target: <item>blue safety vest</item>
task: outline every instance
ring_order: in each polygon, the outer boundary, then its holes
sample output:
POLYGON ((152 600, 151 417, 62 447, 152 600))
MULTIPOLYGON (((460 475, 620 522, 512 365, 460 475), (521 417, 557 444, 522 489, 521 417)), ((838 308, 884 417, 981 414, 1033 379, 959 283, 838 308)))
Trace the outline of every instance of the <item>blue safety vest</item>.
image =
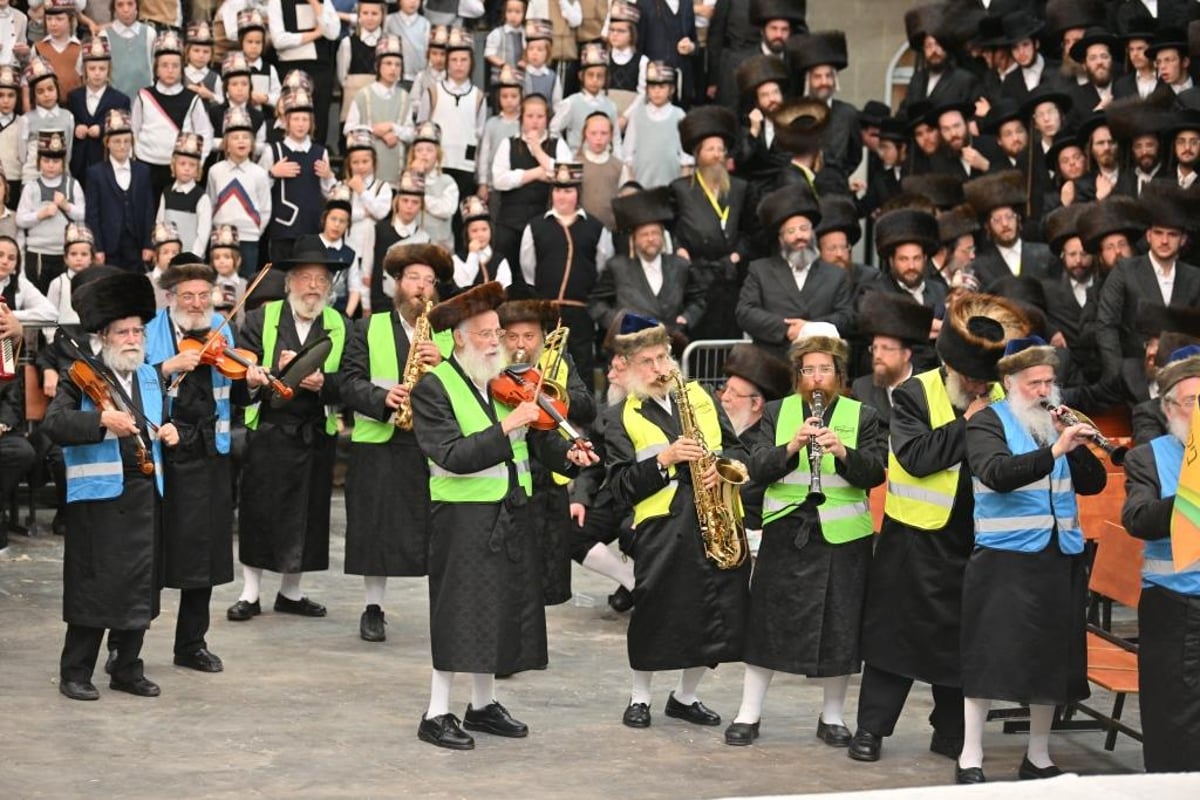
MULTIPOLYGON (((215 428, 215 447, 220 454, 230 453, 231 435, 231 408, 230 393, 232 381, 214 368, 210 368, 212 391, 217 417, 215 428)), ((167 309, 162 309, 146 326, 146 358, 149 364, 158 365, 178 353, 172 322, 167 309)), ((211 327, 216 330, 225 321, 220 315, 212 314, 211 327)), ((230 346, 234 346, 234 331, 230 328, 224 335, 230 346)), ((168 410, 173 404, 174 396, 168 396, 168 410)), ((163 376, 169 385, 175 376, 163 376)))
MULTIPOLYGON (((1194 563, 1180 572, 1175 571, 1170 536, 1145 542, 1142 572, 1143 586, 1159 586, 1185 595, 1200 596, 1200 564, 1194 563)), ((1172 435, 1164 435, 1152 440, 1150 444, 1155 458, 1161 498, 1175 497, 1184 453, 1182 443, 1172 435)))
MULTIPOLYGON (((67 445, 62 448, 66 471, 68 503, 112 499, 120 496, 123 491, 123 468, 118 437, 107 431, 105 437, 99 444, 67 445)), ((155 368, 145 364, 138 367, 136 374, 141 396, 144 416, 156 426, 162 424, 162 392, 155 368)), ((161 447, 158 438, 153 438, 151 450, 155 469, 155 480, 159 496, 163 493, 161 447)), ((96 407, 85 394, 81 404, 81 411, 93 411, 96 407)))
MULTIPOLYGON (((1054 527, 1058 527, 1058 547, 1063 554, 1073 555, 1083 551, 1083 539, 1075 496, 1067 460, 1064 456, 1056 459, 1050 474, 1011 492, 997 492, 988 487, 977 477, 973 478, 975 501, 974 515, 977 546, 993 549, 1031 553, 1039 552, 1046 547, 1054 527)), ((1041 448, 1018 421, 1006 400, 992 405, 1003 425, 1007 444, 1013 455, 1022 455, 1041 448)))

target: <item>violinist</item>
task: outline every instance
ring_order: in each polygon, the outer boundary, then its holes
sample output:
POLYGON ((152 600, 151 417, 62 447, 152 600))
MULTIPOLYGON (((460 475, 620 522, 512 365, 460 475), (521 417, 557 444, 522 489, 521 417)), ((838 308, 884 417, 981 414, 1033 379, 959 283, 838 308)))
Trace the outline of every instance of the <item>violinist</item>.
POLYGON ((233 345, 233 332, 213 310, 213 288, 217 279, 215 270, 189 251, 182 251, 171 262, 158 281, 168 303, 146 327, 146 357, 168 387, 168 416, 180 433, 180 444, 169 453, 165 466, 165 497, 163 521, 163 585, 181 590, 174 645, 174 664, 205 672, 222 672, 222 660, 209 651, 206 640, 212 587, 233 581, 232 533, 233 505, 230 455, 232 406, 251 403, 250 391, 265 385, 268 379, 258 366, 247 369, 244 380, 234 381, 209 364, 198 347, 181 347, 186 339, 208 342, 210 331, 233 345))
MULTIPOLYGON (((535 365, 545 385, 565 387, 569 400, 567 417, 578 430, 595 419, 595 401, 579 376, 569 353, 564 350, 543 354, 546 333, 557 325, 558 317, 557 303, 540 300, 511 300, 498 307, 500 325, 504 330, 503 344, 511 366, 535 365)), ((533 493, 531 500, 531 518, 534 532, 542 557, 544 605, 555 605, 571 599, 571 553, 570 504, 567 489, 568 477, 547 470, 536 462, 532 465, 533 493)))
POLYGON ((433 671, 430 702, 418 728, 418 738, 441 748, 472 750, 475 742, 450 711, 450 693, 455 672, 472 673, 471 699, 462 725, 468 730, 515 738, 528 736, 528 726, 512 717, 495 698, 494 675, 545 668, 548 661, 539 554, 532 540, 529 499, 532 489, 528 460, 531 453, 550 468, 568 474, 597 461, 595 454, 550 431, 526 431, 542 415, 538 404, 526 401, 512 407, 499 403, 492 394, 490 382, 500 374, 504 360, 497 308, 504 300, 504 290, 497 281, 472 288, 435 307, 429 317, 432 331, 452 331, 454 352, 417 383, 412 395, 414 429, 418 444, 430 463, 430 524, 429 577, 431 642, 433 671))
MULTIPOLYGON (((407 404, 410 388, 405 382, 412 348, 417 348, 413 370, 434 368, 442 359, 436 340, 416 341, 420 319, 429 302, 438 302, 438 284, 452 276, 451 255, 437 245, 398 243, 386 250, 382 269, 396 281, 391 313, 378 311, 360 322, 348 341, 343 368, 342 398, 346 407, 355 413, 346 490, 346 526, 345 573, 364 576, 365 608, 360 620, 359 634, 364 641, 378 642, 386 640, 383 604, 387 578, 427 575, 429 494, 428 467, 411 429, 401 430, 394 421, 403 402, 407 404)), ((437 338, 449 340, 448 332, 437 338)))
POLYGON ((145 677, 140 656, 145 630, 160 611, 156 571, 160 499, 162 495, 162 446, 173 447, 179 439, 175 426, 165 420, 164 396, 156 370, 145 364, 145 323, 155 315, 154 290, 145 276, 122 273, 100 279, 72 293, 82 328, 100 334, 101 357, 78 362, 70 381, 63 380, 41 426, 51 440, 61 445, 66 465, 67 500, 63 587, 63 614, 67 628, 60 666, 60 692, 73 700, 97 700, 99 695, 91 680, 105 628, 119 633, 120 646, 111 669, 110 689, 150 698, 160 695, 159 686, 145 677))

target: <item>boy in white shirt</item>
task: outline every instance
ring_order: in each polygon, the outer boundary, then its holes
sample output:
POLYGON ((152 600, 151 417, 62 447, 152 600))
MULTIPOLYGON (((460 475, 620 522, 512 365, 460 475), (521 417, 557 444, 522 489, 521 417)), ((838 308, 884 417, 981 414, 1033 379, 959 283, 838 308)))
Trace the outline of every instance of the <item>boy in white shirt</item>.
POLYGON ((64 271, 63 246, 65 228, 69 221, 81 222, 85 217, 84 197, 77 181, 65 174, 67 130, 46 130, 38 132, 37 152, 38 176, 24 185, 16 216, 17 226, 26 231, 26 273, 40 292, 48 289, 50 282, 64 271))
POLYGON ((212 221, 214 226, 231 225, 237 229, 242 257, 240 268, 243 277, 252 277, 258 268, 260 239, 270 221, 272 212, 271 181, 265 169, 250 159, 254 149, 253 122, 246 110, 231 108, 225 115, 223 141, 226 157, 211 167, 208 174, 207 191, 212 207, 212 221))

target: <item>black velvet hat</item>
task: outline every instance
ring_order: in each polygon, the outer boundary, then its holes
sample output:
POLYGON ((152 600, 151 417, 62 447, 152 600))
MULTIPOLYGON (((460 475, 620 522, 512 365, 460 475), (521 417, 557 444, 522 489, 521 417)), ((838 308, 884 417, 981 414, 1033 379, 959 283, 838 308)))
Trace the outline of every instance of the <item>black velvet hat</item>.
POLYGON ((157 314, 154 290, 148 276, 124 272, 104 277, 91 283, 85 293, 77 293, 72 301, 80 318, 80 326, 90 332, 99 332, 115 320, 138 316, 144 324, 157 314))
POLYGON ((772 238, 776 235, 780 226, 788 219, 795 216, 806 216, 815 228, 822 219, 819 205, 810 188, 804 183, 795 183, 776 189, 764 197, 757 208, 759 221, 772 238))
POLYGON ((724 366, 725 376, 737 376, 755 385, 761 392, 766 401, 778 400, 792 393, 794 384, 792 370, 786 362, 749 343, 742 343, 734 346, 730 351, 724 366))
POLYGON ((793 25, 805 26, 806 22, 806 0, 750 0, 749 16, 751 23, 757 27, 762 27, 768 22, 775 19, 785 19, 793 25))
POLYGON ((858 210, 853 200, 848 196, 828 193, 819 199, 820 222, 816 227, 815 232, 818 239, 828 233, 838 231, 844 232, 851 247, 861 239, 862 229, 858 214, 858 210))

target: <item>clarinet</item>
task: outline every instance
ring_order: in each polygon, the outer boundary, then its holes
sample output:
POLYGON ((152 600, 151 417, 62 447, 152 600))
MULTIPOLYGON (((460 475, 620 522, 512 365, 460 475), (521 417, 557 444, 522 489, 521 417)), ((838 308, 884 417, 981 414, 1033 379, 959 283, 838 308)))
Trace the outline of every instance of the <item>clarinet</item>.
MULTIPOLYGON (((819 443, 816 435, 810 435, 809 445, 810 485, 809 491, 806 501, 810 506, 818 506, 824 503, 826 498, 822 490, 821 477, 821 462, 823 455, 823 449, 819 443)), ((823 417, 824 413, 824 396, 822 391, 813 391, 811 397, 811 405, 810 416, 815 417, 820 421, 820 426, 824 427, 823 417)))

